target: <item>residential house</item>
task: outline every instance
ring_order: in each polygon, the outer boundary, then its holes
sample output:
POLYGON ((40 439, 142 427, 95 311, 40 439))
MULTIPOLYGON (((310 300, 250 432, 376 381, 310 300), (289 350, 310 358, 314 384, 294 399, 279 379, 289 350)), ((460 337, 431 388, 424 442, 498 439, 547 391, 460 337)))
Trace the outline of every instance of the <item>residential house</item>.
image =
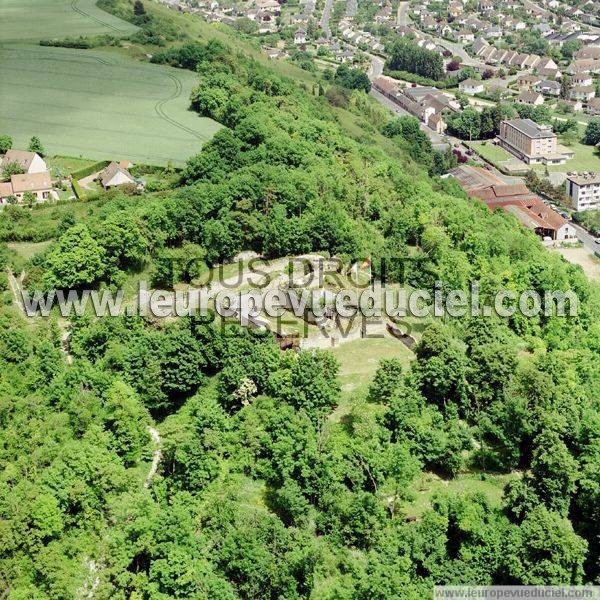
POLYGON ((351 51, 345 51, 338 53, 336 56, 336 60, 341 63, 344 64, 349 62, 353 62, 355 56, 353 52, 351 51))
POLYGON ((18 164, 25 173, 30 174, 43 173, 49 170, 43 158, 38 154, 33 152, 9 149, 5 154, 2 160, 2 164, 14 163, 18 164))
POLYGON ((552 58, 548 57, 541 57, 535 66, 539 70, 543 69, 547 69, 558 70, 558 66, 552 58))
POLYGON ((113 161, 102 171, 98 174, 98 179, 103 187, 104 189, 124 185, 137 185, 135 178, 131 175, 127 169, 122 167, 120 163, 113 161))
POLYGON ((534 86, 534 90, 545 95, 558 97, 560 94, 561 86, 559 82, 548 80, 542 80, 534 86))
POLYGON ((544 99, 542 95, 534 91, 523 91, 516 99, 517 103, 529 105, 534 106, 539 106, 544 104, 544 99))
POLYGON ((573 113, 582 112, 583 108, 583 105, 581 101, 577 100, 564 100, 564 99, 560 101, 563 105, 569 106, 573 113))
POLYGON ((544 79, 551 80, 556 80, 562 78, 562 73, 557 69, 538 68, 536 71, 539 76, 544 79))
POLYGON ((475 38, 474 33, 466 29, 460 29, 456 35, 456 39, 460 42, 466 44, 474 42, 475 38))
POLYGON ((556 31, 547 23, 539 23, 534 26, 534 30, 535 30, 539 31, 542 36, 546 37, 553 34, 556 31))
POLYGON ((53 195, 50 173, 47 171, 44 172, 19 174, 11 175, 10 182, 0 183, 0 204, 7 203, 11 198, 15 198, 17 202, 22 202, 26 194, 32 194, 38 203, 49 199, 53 195))
MULTIPOLYGON (((529 74, 525 74, 519 76, 517 80, 517 84, 521 90, 531 90, 535 86, 541 82, 540 77, 533 75, 529 74)), ((536 91, 541 91, 540 89, 536 91)))
POLYGON ((574 86, 593 86, 593 76, 589 73, 575 73, 571 78, 571 84, 574 86))
POLYGON ((572 62, 568 67, 567 72, 572 75, 584 73, 593 73, 595 74, 600 73, 600 59, 577 59, 572 62))
POLYGON ((580 174, 568 174, 566 180, 566 194, 569 198, 572 206, 576 211, 595 210, 600 209, 600 173, 584 173, 580 174))
POLYGON ((595 97, 588 101, 585 112, 593 116, 600 116, 600 97, 595 97))
POLYGON ((302 29, 298 29, 294 34, 294 43, 299 45, 301 44, 305 44, 307 41, 307 35, 306 31, 302 29))
POLYGON ((458 87, 460 91, 466 94, 473 95, 484 92, 485 88, 482 81, 469 78, 460 82, 458 87))
POLYGON ((595 88, 592 86, 573 86, 570 91, 570 99, 575 100, 580 100, 586 102, 590 100, 595 97, 595 88))
POLYGON ((499 39, 503 36, 503 32, 501 28, 498 26, 491 26, 485 30, 483 35, 488 39, 499 39))

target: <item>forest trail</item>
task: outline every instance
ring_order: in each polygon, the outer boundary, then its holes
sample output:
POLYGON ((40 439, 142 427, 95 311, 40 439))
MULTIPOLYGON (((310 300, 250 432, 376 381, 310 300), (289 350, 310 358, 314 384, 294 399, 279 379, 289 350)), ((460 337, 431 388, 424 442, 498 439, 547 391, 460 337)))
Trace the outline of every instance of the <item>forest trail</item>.
POLYGON ((144 484, 144 488, 148 488, 154 477, 157 472, 159 464, 162 458, 161 439, 158 430, 153 427, 148 426, 148 430, 156 446, 153 455, 152 463, 144 484))
POLYGON ((15 303, 19 308, 23 314, 26 314, 21 293, 22 288, 22 284, 24 280, 25 276, 25 271, 22 272, 18 279, 14 275, 11 269, 9 268, 6 269, 8 282, 11 290, 13 294, 15 303))

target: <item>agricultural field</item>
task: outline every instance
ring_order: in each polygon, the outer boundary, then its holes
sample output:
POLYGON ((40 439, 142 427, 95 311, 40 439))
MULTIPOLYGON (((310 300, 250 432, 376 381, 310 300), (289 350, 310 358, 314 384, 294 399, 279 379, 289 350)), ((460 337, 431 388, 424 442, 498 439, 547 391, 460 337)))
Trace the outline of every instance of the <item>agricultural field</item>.
POLYGON ((189 156, 199 152, 202 146, 221 127, 216 122, 200 117, 189 109, 189 95, 196 81, 194 73, 163 66, 139 62, 108 52, 7 44, 0 48, 0 78, 3 83, 0 89, 0 131, 12 136, 16 147, 25 147, 32 134, 40 137, 48 153, 99 159, 123 159, 164 166, 170 161, 175 165, 182 165, 189 156))
POLYGON ((29 42, 33 43, 40 39, 57 38, 75 35, 93 35, 107 33, 117 35, 125 34, 134 31, 136 27, 103 11, 95 6, 95 0, 0 0, 0 43, 11 41, 29 42))

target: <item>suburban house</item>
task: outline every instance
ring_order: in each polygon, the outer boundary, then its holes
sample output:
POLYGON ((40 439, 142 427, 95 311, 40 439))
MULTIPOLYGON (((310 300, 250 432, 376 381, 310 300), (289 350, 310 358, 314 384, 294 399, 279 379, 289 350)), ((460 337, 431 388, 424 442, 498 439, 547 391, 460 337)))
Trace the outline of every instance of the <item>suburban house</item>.
POLYGON ((590 100, 595 97, 595 88, 592 86, 574 86, 570 91, 570 99, 575 100, 580 100, 586 102, 590 100))
POLYGON ((600 97, 595 97, 589 101, 585 110, 586 113, 595 116, 600 116, 600 97))
POLYGON ((544 100, 543 96, 539 93, 532 91, 524 91, 516 98, 516 102, 521 104, 525 104, 533 106, 538 106, 543 104, 544 100))
POLYGON ((11 176, 10 182, 0 183, 0 204, 6 204, 12 196, 18 202, 23 202, 26 193, 33 194, 37 202, 42 202, 49 199, 53 194, 50 172, 46 171, 41 173, 21 174, 16 174, 11 176))
MULTIPOLYGON (((518 76, 517 83, 520 89, 531 89, 535 86, 540 83, 540 77, 534 75, 528 74, 518 76)), ((542 91, 538 89, 537 91, 542 91)))
POLYGON ((562 164, 574 156, 573 152, 565 148, 557 149, 557 137, 554 133, 551 126, 539 124, 530 119, 513 119, 502 121, 500 125, 500 132, 498 138, 500 145, 527 164, 562 164))
POLYGON ((106 189, 117 186, 130 184, 131 185, 137 185, 136 181, 126 168, 125 168, 119 163, 115 162, 111 162, 105 169, 98 174, 98 179, 103 187, 106 189))
POLYGON ((307 36, 306 31, 302 29, 298 29, 294 34, 294 43, 297 44, 305 44, 307 41, 306 34, 307 36))
POLYGON ((474 33, 468 30, 464 29, 462 29, 457 33, 456 38, 459 42, 464 43, 471 43, 475 41, 474 33))
POLYGON ((561 87, 559 83, 555 81, 549 80, 542 80, 537 83, 534 87, 536 91, 545 95, 554 96, 559 96, 560 94, 561 87))
POLYGON ((484 85, 482 81, 468 78, 470 79, 463 80, 459 84, 459 90, 464 93, 471 95, 474 95, 479 93, 483 93, 485 89, 484 85))
POLYGON ((600 209, 600 173, 583 173, 581 174, 571 174, 567 175, 566 184, 566 194, 570 199, 572 207, 577 211, 593 210, 600 209))
POLYGON ((593 78, 591 74, 587 73, 576 73, 571 78, 571 82, 573 86, 593 86, 593 78))
POLYGON ((5 154, 1 164, 16 163, 21 167, 26 174, 42 173, 48 171, 47 165, 41 156, 33 152, 9 149, 5 154))

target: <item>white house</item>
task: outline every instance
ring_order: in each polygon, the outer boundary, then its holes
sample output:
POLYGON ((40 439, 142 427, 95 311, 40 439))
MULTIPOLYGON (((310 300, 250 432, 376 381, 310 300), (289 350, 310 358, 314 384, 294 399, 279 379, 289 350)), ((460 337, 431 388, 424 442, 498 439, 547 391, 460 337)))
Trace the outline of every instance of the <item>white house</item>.
POLYGON ((294 43, 297 44, 305 44, 307 41, 306 37, 306 33, 303 29, 299 29, 295 32, 294 37, 294 43))
POLYGON ((544 98, 540 93, 532 91, 524 91, 517 97, 516 102, 522 104, 534 106, 539 106, 544 104, 544 98))
POLYGON ((595 97, 595 88, 592 86, 574 86, 570 92, 570 99, 577 100, 588 101, 595 97))
POLYGON ((136 181, 126 168, 122 167, 118 162, 111 162, 104 170, 99 173, 98 178, 102 186, 106 189, 117 186, 129 184, 135 185, 136 181))
POLYGON ((39 154, 32 152, 11 149, 7 151, 2 160, 2 164, 17 163, 22 168, 24 172, 28 174, 43 173, 48 171, 47 165, 39 154))
POLYGON ((467 79, 460 82, 459 85, 459 90, 464 93, 471 95, 474 95, 479 93, 483 93, 485 89, 483 82, 478 80, 471 79, 467 79))
POLYGON ((534 88, 536 91, 546 95, 555 96, 559 96, 561 87, 559 83, 555 81, 548 80, 544 80, 535 84, 534 88))

